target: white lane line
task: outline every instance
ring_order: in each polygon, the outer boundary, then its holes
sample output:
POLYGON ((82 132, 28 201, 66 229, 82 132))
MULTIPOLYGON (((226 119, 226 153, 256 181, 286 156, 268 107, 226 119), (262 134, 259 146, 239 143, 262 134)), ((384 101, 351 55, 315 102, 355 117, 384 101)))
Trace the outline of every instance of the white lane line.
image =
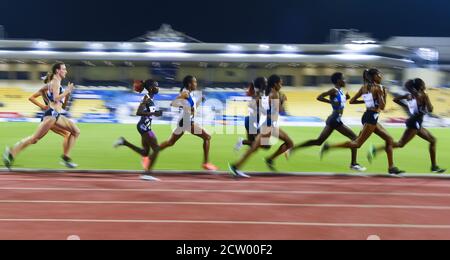
POLYGON ((219 193, 242 194, 287 194, 310 195, 337 195, 370 196, 395 196, 418 197, 450 197, 450 193, 409 193, 387 192, 388 191, 380 192, 351 192, 329 191, 296 191, 288 190, 284 191, 280 190, 212 190, 194 189, 196 190, 188 189, 110 189, 80 188, 73 188, 45 187, 41 188, 19 187, 9 187, 7 188, 0 188, 0 190, 7 191, 60 191, 64 192, 73 191, 81 191, 104 192, 150 192, 169 193, 173 192, 196 193, 219 193))
POLYGON ((130 224, 198 224, 221 225, 258 225, 291 226, 327 227, 356 228, 380 228, 403 229, 450 229, 450 225, 432 225, 410 224, 389 224, 367 223, 321 223, 299 222, 283 222, 261 221, 225 221, 203 220, 193 221, 195 220, 125 220, 103 219, 0 219, 0 222, 26 222, 49 223, 112 223, 119 224, 123 223, 130 224))
MULTIPOLYGON (((353 186, 357 185, 368 186, 378 186, 409 187, 435 187, 450 188, 450 184, 448 185, 443 184, 413 183, 395 183, 371 182, 344 182, 337 180, 334 182, 304 181, 255 181, 251 180, 247 181, 236 181, 232 180, 226 181, 197 180, 163 180, 164 183, 172 183, 213 184, 232 184, 236 185, 245 184, 266 184, 270 185, 283 184, 297 184, 318 185, 337 186, 341 185, 346 186, 346 185, 353 186)), ((143 183, 143 180, 137 180, 129 179, 131 180, 121 179, 54 179, 30 179, 24 178, 22 179, 0 179, 2 182, 7 181, 22 181, 26 182, 30 181, 39 181, 46 182, 50 181, 71 182, 85 182, 90 183, 94 182, 117 183, 124 183, 128 182, 143 183)))
POLYGON ((252 202, 245 203, 245 202, 236 203, 232 202, 190 202, 152 201, 60 201, 38 200, 0 200, 0 204, 73 204, 96 205, 175 205, 198 206, 242 206, 249 207, 247 206, 268 207, 301 207, 324 208, 349 208, 372 209, 392 209, 437 210, 444 210, 442 211, 450 210, 450 206, 434 206, 412 205, 388 205, 376 204, 378 205, 370 204, 323 204, 309 203, 305 204, 293 203, 274 203, 252 202))

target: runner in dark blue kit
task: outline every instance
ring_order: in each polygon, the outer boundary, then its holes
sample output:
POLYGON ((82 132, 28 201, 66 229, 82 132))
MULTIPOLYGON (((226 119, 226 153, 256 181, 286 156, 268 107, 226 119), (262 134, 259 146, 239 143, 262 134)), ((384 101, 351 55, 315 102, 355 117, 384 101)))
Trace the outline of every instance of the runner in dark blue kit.
MULTIPOLYGON (((314 146, 321 146, 331 135, 335 130, 352 140, 357 140, 357 135, 352 130, 342 122, 342 118, 347 101, 351 98, 348 94, 345 94, 343 90, 346 86, 345 76, 339 71, 331 76, 331 80, 335 87, 328 91, 321 94, 317 99, 318 101, 331 104, 333 112, 326 121, 326 126, 320 135, 317 139, 307 141, 294 147, 291 152, 304 148, 314 146)), ((352 155, 350 169, 362 172, 367 170, 357 163, 357 149, 352 147, 351 151, 352 155)))
POLYGON ((321 153, 321 157, 332 149, 340 148, 355 149, 353 148, 359 149, 371 137, 372 133, 377 135, 386 142, 386 151, 388 159, 388 170, 389 174, 399 175, 405 172, 394 166, 393 147, 394 141, 385 128, 378 122, 380 114, 386 107, 386 101, 387 93, 385 87, 381 85, 383 77, 381 73, 378 69, 364 70, 364 84, 356 95, 350 100, 350 104, 365 104, 367 109, 362 118, 363 129, 357 139, 349 142, 339 144, 331 145, 327 143, 322 147, 321 153))
POLYGON ((144 81, 134 81, 134 90, 139 93, 142 93, 144 89, 148 92, 144 97, 141 102, 136 115, 141 117, 141 118, 137 125, 137 131, 140 133, 142 141, 142 148, 135 146, 122 137, 120 137, 114 145, 114 147, 125 146, 136 152, 143 157, 142 161, 143 167, 146 172, 141 178, 142 180, 153 181, 159 180, 150 175, 157 158, 160 150, 156 136, 151 127, 153 118, 162 116, 162 111, 158 111, 154 102, 154 98, 159 92, 158 82, 151 80, 144 81), (151 149, 153 151, 150 156, 151 149))

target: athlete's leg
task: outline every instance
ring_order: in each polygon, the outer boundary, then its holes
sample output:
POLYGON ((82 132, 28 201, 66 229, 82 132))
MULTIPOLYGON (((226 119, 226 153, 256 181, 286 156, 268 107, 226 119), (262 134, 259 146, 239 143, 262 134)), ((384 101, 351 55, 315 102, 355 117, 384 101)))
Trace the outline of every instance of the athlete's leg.
POLYGON ((321 146, 329 137, 333 132, 334 130, 335 129, 330 126, 326 126, 323 130, 320 135, 317 139, 307 141, 294 147, 292 150, 293 152, 299 149, 312 146, 321 146))
MULTIPOLYGON (((340 133, 348 138, 353 141, 357 139, 358 137, 353 131, 352 129, 345 125, 342 125, 336 128, 336 130, 340 133)), ((358 153, 356 148, 352 148, 351 150, 352 156, 351 161, 351 165, 358 165, 357 160, 357 153, 358 153)))
POLYGON ((35 133, 31 136, 24 139, 15 145, 10 151, 11 156, 16 158, 18 154, 29 146, 33 144, 35 144, 45 136, 50 130, 54 125, 56 121, 56 118, 49 116, 48 116, 44 118, 44 119, 38 127, 38 128, 35 133))

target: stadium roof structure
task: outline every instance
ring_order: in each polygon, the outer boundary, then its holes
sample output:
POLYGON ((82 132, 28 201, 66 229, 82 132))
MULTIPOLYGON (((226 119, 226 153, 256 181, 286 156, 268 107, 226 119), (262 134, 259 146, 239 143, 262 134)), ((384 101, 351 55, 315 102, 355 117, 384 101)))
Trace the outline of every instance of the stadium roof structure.
POLYGON ((15 41, 5 40, 0 42, 0 59, 6 62, 13 60, 31 61, 35 60, 50 61, 56 60, 69 61, 102 61, 159 62, 243 62, 255 64, 262 63, 297 63, 328 64, 332 63, 347 64, 369 64, 373 66, 389 66, 406 67, 413 66, 417 57, 415 53, 406 49, 372 44, 318 45, 242 44, 198 43, 168 42, 67 42, 41 41, 15 41))
POLYGON ((422 59, 428 60, 436 63, 440 69, 450 70, 450 37, 393 37, 384 42, 385 45, 394 46, 400 46, 409 50, 416 53, 417 55, 422 56, 422 59))
POLYGON ((186 42, 192 42, 201 43, 201 41, 194 38, 184 33, 174 30, 171 25, 167 24, 163 24, 160 28, 159 30, 153 31, 148 32, 142 36, 140 36, 129 41, 132 42, 186 42))
POLYGON ((306 45, 302 44, 251 44, 229 43, 203 43, 183 33, 175 31, 168 25, 163 25, 159 30, 145 34, 130 41, 120 42, 93 42, 26 40, 0 40, 0 63, 28 62, 51 63, 58 61, 69 63, 92 64, 99 63, 113 65, 117 63, 126 63, 131 64, 138 63, 151 64, 155 62, 188 63, 195 63, 204 66, 215 63, 234 63, 247 64, 246 66, 266 67, 271 64, 278 63, 318 66, 337 64, 344 66, 371 66, 404 68, 414 66, 422 59, 417 53, 407 48, 399 47, 392 47, 388 44, 365 43, 315 44, 306 45))

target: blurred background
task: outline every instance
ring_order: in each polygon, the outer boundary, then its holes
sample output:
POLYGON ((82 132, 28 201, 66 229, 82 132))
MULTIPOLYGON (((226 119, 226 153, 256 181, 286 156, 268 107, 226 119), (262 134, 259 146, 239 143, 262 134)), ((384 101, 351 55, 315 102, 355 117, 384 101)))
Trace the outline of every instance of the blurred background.
MULTIPOLYGON (((73 82, 76 86, 65 113, 82 131, 69 157, 79 166, 73 173, 61 165, 64 138, 52 132, 14 158, 13 172, 8 172, 0 161, 0 238, 68 239, 134 239, 138 238, 251 240, 260 239, 367 239, 430 239, 449 238, 450 198, 447 174, 417 179, 433 171, 429 155, 437 140, 437 164, 444 169, 450 169, 450 12, 450 1, 438 0, 337 0, 231 0, 223 1, 201 0, 182 1, 130 0, 125 1, 93 0, 64 1, 60 0, 0 0, 0 153, 35 132, 43 112, 27 99, 44 85, 43 79, 54 63, 66 63, 69 73, 63 85, 73 82), (380 122, 396 141, 403 137, 408 112, 391 100, 405 93, 404 83, 411 78, 423 78, 435 110, 425 118, 424 126, 434 135, 432 144, 418 137, 394 153, 395 164, 414 178, 351 178, 351 174, 361 177, 351 169, 351 150, 336 150, 321 159, 319 146, 280 156, 276 161, 277 174, 262 160, 278 149, 276 142, 270 151, 260 149, 241 169, 247 173, 263 173, 261 177, 254 175, 250 181, 234 181, 225 172, 247 149, 235 150, 236 143, 246 136, 243 124, 248 112, 247 88, 252 79, 279 74, 284 82, 283 93, 287 100, 281 111, 280 125, 296 144, 318 138, 332 109, 330 105, 316 101, 317 96, 333 87, 330 78, 335 71, 345 73, 348 94, 354 95, 363 83, 363 69, 376 67, 382 71, 388 95, 386 110, 381 114, 380 122), (172 135, 171 123, 181 115, 169 106, 179 93, 185 75, 195 75, 199 83, 199 94, 207 98, 195 119, 211 134, 210 161, 224 174, 214 175, 201 170, 203 162, 202 139, 187 133, 176 145, 160 153, 152 173, 164 180, 151 185, 138 181, 136 175, 142 172, 142 157, 131 150, 114 146, 120 136, 139 146, 143 143, 136 129, 136 110, 144 95, 133 92, 133 81, 151 79, 159 81, 160 92, 156 97, 156 104, 165 114, 153 121, 152 129, 160 144, 172 135), (314 176, 297 178, 278 174, 287 172, 314 176), (352 173, 345 178, 341 173, 352 173)), ((386 174, 388 165, 384 152, 372 161, 368 153, 373 146, 385 146, 384 141, 374 134, 358 151, 357 163, 366 168, 368 174, 386 174)), ((347 105, 342 119, 358 134, 361 130, 361 117, 366 109, 364 105, 347 105)), ((328 141, 333 144, 349 140, 335 131, 328 141)))
MULTIPOLYGON (((331 106, 316 101, 317 95, 331 88, 330 76, 337 71, 345 73, 349 95, 354 95, 362 83, 363 69, 375 67, 382 71, 389 98, 387 108, 380 119, 397 141, 402 136, 408 112, 391 100, 404 92, 403 83, 418 76, 426 82, 435 111, 425 118, 425 127, 431 127, 438 140, 438 155, 442 161, 449 156, 445 148, 449 144, 450 106, 450 23, 446 23, 450 14, 450 4, 443 1, 378 1, 373 7, 361 1, 347 0, 332 2, 323 0, 309 1, 229 1, 212 5, 207 1, 181 2, 175 5, 170 2, 129 0, 127 4, 102 1, 91 2, 81 0, 76 3, 43 0, 36 2, 6 0, 0 19, 0 75, 0 147, 11 145, 33 132, 43 112, 27 100, 33 93, 44 85, 42 80, 54 62, 64 62, 69 68, 68 78, 62 83, 75 82, 76 88, 65 114, 79 124, 82 134, 72 156, 84 169, 139 169, 139 159, 128 151, 112 149, 111 144, 121 135, 136 143, 140 141, 134 125, 139 119, 134 115, 143 95, 132 92, 132 80, 156 79, 162 88, 155 102, 165 114, 153 122, 160 143, 171 135, 170 123, 180 115, 168 105, 179 93, 182 79, 189 74, 198 77, 200 93, 208 98, 196 119, 213 134, 212 160, 225 170, 228 162, 237 159, 232 147, 239 137, 245 137, 242 118, 248 114, 246 92, 249 82, 258 77, 277 74, 283 77, 287 101, 282 110, 281 124, 297 143, 317 137, 331 111, 331 106)), ((178 145, 161 156, 157 169, 195 170, 199 167, 202 155, 200 141, 188 135, 178 145), (197 159, 187 163, 173 158, 184 158, 187 150, 197 159)), ((317 155, 318 149, 309 149, 299 154, 299 160, 280 161, 280 171, 330 171, 347 172, 348 151, 339 151, 323 165, 317 155)), ((51 134, 42 141, 45 145, 32 146, 17 161, 18 166, 37 168, 56 168, 61 140, 51 134), (54 154, 50 159, 42 153, 54 154)), ((396 152, 396 160, 400 166, 409 165, 408 172, 429 172, 428 144, 417 137, 407 148, 396 152)), ((363 105, 348 105, 342 119, 359 133, 361 116, 365 109, 363 105)), ((268 170, 260 162, 260 155, 250 162, 247 170, 262 171, 268 170)), ((383 155, 371 168, 370 172, 386 172, 383 155)), ((336 133, 329 141, 333 142, 346 140, 336 133)), ((375 136, 368 144, 382 144, 375 136)), ((360 155, 363 164, 367 146, 363 148, 360 155)))
MULTIPOLYGON (((384 41, 378 41, 369 34, 353 29, 334 29, 330 31, 330 42, 323 44, 267 44, 205 43, 174 29, 165 23, 158 29, 126 42, 78 42, 0 39, 0 121, 34 121, 42 115, 42 111, 26 99, 43 86, 42 79, 50 69, 51 64, 62 61, 68 65, 69 71, 67 81, 76 82, 76 89, 66 113, 79 122, 112 123, 135 123, 137 119, 133 116, 142 97, 131 90, 132 80, 156 79, 161 87, 161 93, 157 97, 157 105, 167 113, 160 121, 169 122, 174 117, 169 105, 179 92, 183 76, 195 75, 199 81, 200 89, 209 101, 203 111, 205 123, 222 124, 240 123, 247 114, 247 100, 245 93, 248 85, 254 78, 274 74, 282 76, 285 86, 283 90, 288 100, 283 112, 283 124, 299 126, 305 125, 320 126, 330 113, 329 106, 316 102, 317 95, 332 87, 330 77, 336 70, 346 75, 349 93, 353 94, 362 84, 362 73, 365 68, 377 67, 384 73, 384 84, 389 91, 390 98, 404 93, 403 82, 411 78, 420 77, 426 81, 431 99, 437 109, 428 119, 427 124, 433 126, 448 126, 450 115, 449 97, 450 93, 450 66, 445 64, 450 61, 450 38, 416 37, 392 37, 384 41)), ((383 122, 391 124, 402 124, 408 116, 406 111, 390 101, 387 110, 383 115, 383 122)), ((349 124, 358 125, 365 106, 348 106, 344 118, 349 124)))

